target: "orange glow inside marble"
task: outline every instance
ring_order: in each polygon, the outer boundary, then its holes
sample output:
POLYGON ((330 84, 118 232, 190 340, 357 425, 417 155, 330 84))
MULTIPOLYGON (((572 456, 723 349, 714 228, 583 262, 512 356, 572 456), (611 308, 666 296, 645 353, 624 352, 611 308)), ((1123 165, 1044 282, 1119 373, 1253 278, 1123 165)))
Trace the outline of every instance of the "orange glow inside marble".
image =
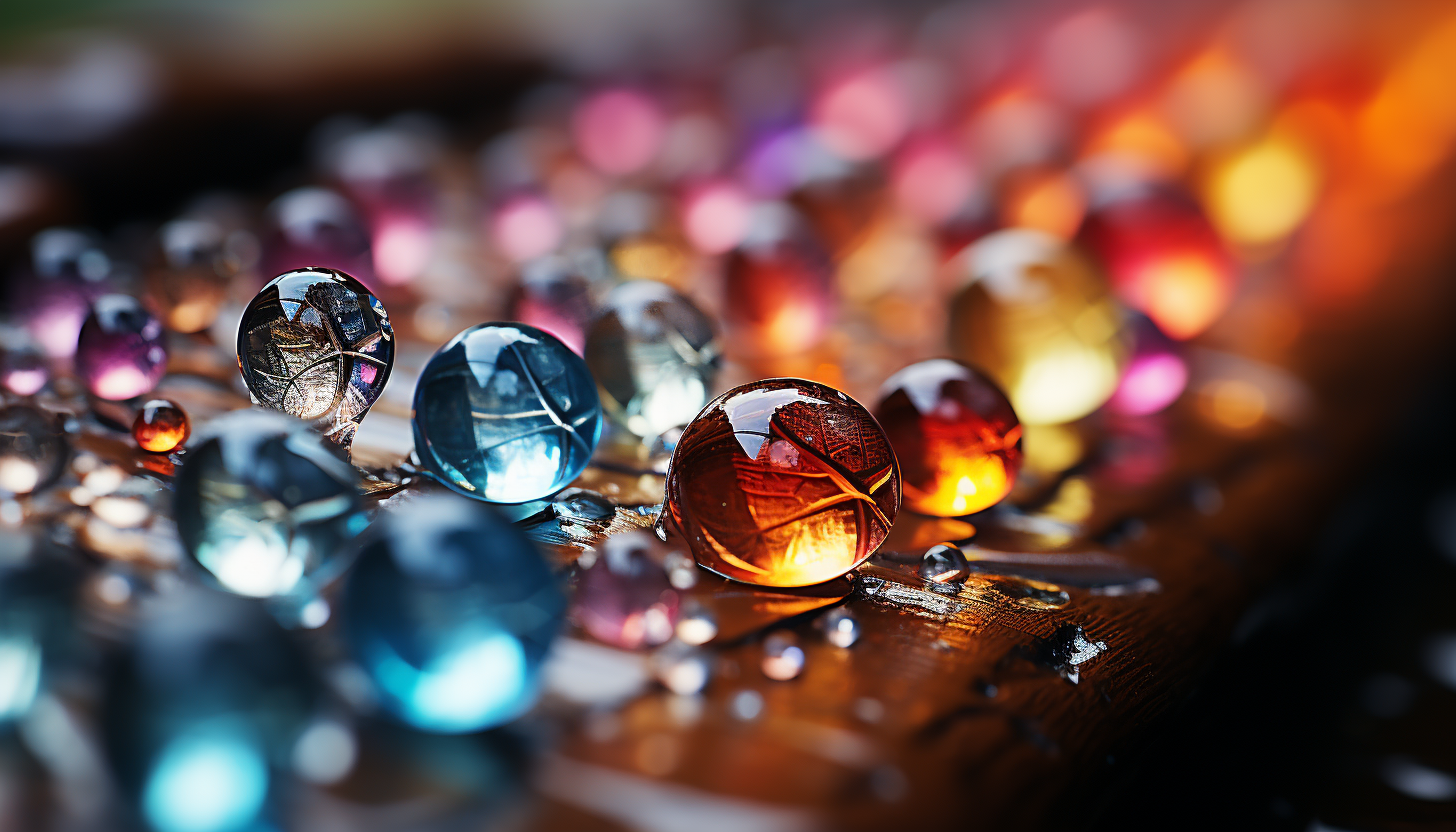
POLYGON ((833 388, 800 379, 769 379, 734 388, 708 405, 684 432, 675 451, 666 488, 666 521, 683 536, 698 564, 731 579, 767 586, 793 587, 820 583, 839 577, 867 559, 887 537, 901 504, 900 473, 890 443, 872 416, 861 405, 833 388))
POLYGON ((913 511, 937 517, 955 517, 981 511, 1004 499, 1011 490, 1021 466, 1021 425, 1004 393, 985 376, 958 362, 935 358, 906 367, 885 382, 875 414, 889 438, 902 468, 905 505, 913 511))
POLYGON ((154 399, 146 402, 139 411, 133 423, 132 430, 133 437, 139 447, 148 452, 167 453, 182 445, 190 435, 190 422, 184 410, 175 403, 164 399, 154 399))

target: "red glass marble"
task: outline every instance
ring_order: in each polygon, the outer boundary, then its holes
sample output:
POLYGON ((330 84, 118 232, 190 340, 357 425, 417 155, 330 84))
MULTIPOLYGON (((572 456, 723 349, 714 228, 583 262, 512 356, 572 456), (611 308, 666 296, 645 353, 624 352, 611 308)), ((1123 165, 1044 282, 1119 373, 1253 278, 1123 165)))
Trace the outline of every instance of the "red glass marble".
POLYGON ((757 208, 747 240, 729 256, 725 285, 724 317, 733 351, 746 356, 771 357, 797 355, 817 345, 824 337, 831 320, 834 299, 832 269, 829 257, 813 238, 801 218, 786 205, 772 204, 757 208))
POLYGON ((1094 208, 1081 227, 1077 238, 1103 262, 1114 290, 1129 306, 1148 315, 1167 336, 1182 341, 1205 331, 1226 309, 1236 289, 1237 271, 1227 248, 1199 206, 1188 196, 1168 189, 1153 189, 1115 198, 1094 208))
POLYGON ((101 399, 121 401, 145 394, 155 386, 166 372, 167 355, 162 324, 136 299, 128 295, 112 294, 99 297, 80 331, 75 359, 78 372, 91 393, 101 399))
POLYGON ((132 426, 132 434, 135 441, 142 450, 155 453, 167 453, 182 445, 190 437, 190 421, 184 410, 177 404, 165 399, 152 399, 143 404, 136 416, 132 426))
POLYGON ((984 510, 1003 500, 1013 487, 1022 463, 1020 423, 1008 398, 989 378, 969 366, 947 359, 933 359, 910 365, 889 378, 881 388, 880 402, 874 411, 901 464, 905 505, 915 512, 940 517, 961 516, 984 510))
POLYGON ((759 585, 787 587, 811 585, 837 578, 866 560, 884 541, 901 506, 900 470, 888 439, 869 412, 847 395, 824 385, 798 379, 781 378, 758 381, 730 390, 709 404, 686 428, 674 452, 666 487, 665 525, 681 534, 698 564, 728 578, 759 585))

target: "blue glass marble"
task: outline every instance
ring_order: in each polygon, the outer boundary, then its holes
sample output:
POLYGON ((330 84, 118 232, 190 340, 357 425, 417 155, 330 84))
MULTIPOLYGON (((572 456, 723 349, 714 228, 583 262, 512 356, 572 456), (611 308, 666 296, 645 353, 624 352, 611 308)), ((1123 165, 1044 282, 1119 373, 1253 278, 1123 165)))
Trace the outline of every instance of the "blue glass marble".
POLYGON ((180 539, 192 560, 219 586, 236 594, 278 600, 280 612, 297 611, 349 565, 345 544, 367 526, 353 468, 339 458, 305 423, 277 412, 258 409, 232 412, 212 421, 190 447, 176 479, 175 515, 180 539))
POLYGON ((27 714, 39 695, 76 617, 69 600, 73 597, 78 574, 61 552, 43 550, 44 542, 20 531, 0 530, 0 728, 21 719, 27 714))
POLYGON ((428 473, 461 494, 494 503, 516 504, 539 500, 565 487, 584 470, 600 437, 602 410, 594 381, 583 360, 551 334, 527 325, 515 323, 484 323, 463 331, 439 350, 424 367, 414 393, 413 423, 416 452, 428 473))
POLYGON ((263 829, 280 814, 284 776, 279 770, 319 705, 318 688, 300 651, 266 612, 246 600, 188 586, 162 595, 145 607, 134 637, 113 667, 106 681, 102 705, 102 741, 117 781, 147 827, 162 832, 248 832, 263 829))
POLYGON ((360 539, 360 552, 342 593, 343 628, 354 658, 372 681, 384 710, 406 724, 432 733, 453 734, 477 731, 506 722, 527 709, 536 697, 541 664, 562 622, 566 599, 549 567, 522 532, 489 506, 439 493, 412 501, 394 512, 383 514, 360 539))

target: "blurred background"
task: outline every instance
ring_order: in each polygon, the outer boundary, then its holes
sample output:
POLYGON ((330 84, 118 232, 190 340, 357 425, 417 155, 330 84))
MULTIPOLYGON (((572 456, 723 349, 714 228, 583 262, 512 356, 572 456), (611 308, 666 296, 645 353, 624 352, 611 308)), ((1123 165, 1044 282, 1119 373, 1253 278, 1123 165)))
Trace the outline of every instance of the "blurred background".
MULTIPOLYGON (((0 256, 8 297, 3 327, 7 397, 25 397, 65 375, 80 321, 55 325, 26 315, 25 286, 45 270, 54 227, 81 229, 85 239, 59 242, 81 279, 141 296, 173 333, 169 372, 232 380, 232 344, 243 308, 269 276, 300 264, 331 265, 359 276, 386 304, 401 337, 394 380, 359 431, 354 462, 385 470, 410 452, 410 392, 432 352, 465 326, 492 319, 526 320, 556 333, 579 353, 604 287, 629 278, 658 280, 680 291, 720 324, 725 360, 715 391, 780 374, 830 383, 869 404, 892 373, 936 355, 974 356, 1004 387, 1025 425, 1027 462, 1013 502, 1068 507, 1068 481, 1155 492, 1196 443, 1172 426, 1186 421, 1238 448, 1300 447, 1314 458, 1339 450, 1346 478, 1266 500, 1271 516, 1319 491, 1319 519, 1293 528, 1269 570, 1209 577, 1218 648, 1199 653, 1154 735, 1091 763, 1062 759, 1090 784, 1025 824, 1088 829, 1456 829, 1456 479, 1449 425, 1456 383, 1456 4, 1434 0, 829 2, 829 0, 56 1, 0 4, 0 256), (1070 244, 1105 278, 1119 310, 1116 338, 1087 333, 1033 375, 1000 350, 1037 351, 1039 332, 987 348, 981 333, 1033 332, 1022 318, 974 316, 961 298, 967 274, 1070 244), (823 280, 790 264, 755 270, 734 258, 778 233, 784 205, 808 227, 823 280)), ((526 738, 489 736, 488 764, 456 747, 421 751, 432 762, 409 775, 433 784, 468 756, 467 774, 422 792, 476 795, 491 811, 359 828, 680 828, 699 813, 643 815, 572 803, 555 787, 524 785, 534 745, 581 728, 569 719, 526 738), (541 817, 519 809, 512 796, 540 787, 565 807, 541 817)), ((109 828, 82 796, 93 760, 66 757, 67 731, 80 731, 56 710, 0 755, 0 829, 109 828)), ((162 568, 156 542, 86 537, 96 564, 125 563, 128 576, 162 568)), ((653 437, 685 420, 672 415, 634 429, 621 464, 647 465, 653 437)), ((678 752, 636 751, 639 775, 676 778, 678 752)), ((935 829, 979 825, 922 801, 911 816, 935 829)), ((925 796, 875 767, 867 789, 925 796)), ((979 773, 951 776, 963 791, 942 800, 977 801, 979 773)), ((1191 498, 1205 516, 1217 515, 1196 479, 1191 498)), ((7 716, 4 652, 0 651, 0 722, 7 716)), ((1202 574, 1182 574, 1190 596, 1199 594, 1202 574)), ((349 813, 317 814, 345 830, 349 813)))

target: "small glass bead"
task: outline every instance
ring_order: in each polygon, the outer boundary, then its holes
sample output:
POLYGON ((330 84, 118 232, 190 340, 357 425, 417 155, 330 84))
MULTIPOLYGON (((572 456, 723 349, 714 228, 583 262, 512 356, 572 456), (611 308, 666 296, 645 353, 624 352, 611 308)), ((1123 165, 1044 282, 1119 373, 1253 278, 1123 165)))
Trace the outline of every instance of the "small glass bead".
POLYGON ((148 393, 166 373, 167 355, 162 324, 136 299, 127 295, 114 294, 98 297, 80 332, 75 358, 78 372, 92 394, 99 398, 116 401, 129 399, 148 393))
POLYGON ((1060 424, 1084 417, 1107 401, 1116 388, 1130 345, 1123 312, 1094 263, 1078 250, 1046 234, 1021 228, 995 232, 970 245, 953 261, 962 281, 969 281, 951 302, 949 339, 956 357, 987 372, 1006 393, 1021 421, 1027 424, 1060 424))
POLYGON ((43 354, 37 349, 22 346, 17 348, 6 348, 0 355, 0 384, 8 391, 18 396, 31 396, 41 391, 50 379, 49 367, 43 354))
POLYGON ((237 333, 238 364, 254 402, 316 424, 331 441, 349 448, 360 422, 383 391, 394 363, 395 345, 393 329, 382 303, 353 277, 334 269, 312 268, 283 273, 269 282, 247 306, 237 333))
POLYGON ((163 399, 154 399, 146 402, 138 412, 132 427, 133 438, 141 449, 155 453, 167 453, 182 445, 190 435, 190 422, 184 410, 176 403, 163 399))
POLYGON ((651 667, 654 675, 663 686, 673 693, 686 696, 700 693, 706 686, 712 675, 712 656, 706 651, 682 642, 672 642, 659 650, 652 656, 651 667))
POLYGON ((690 601, 685 603, 680 613, 675 631, 675 635, 678 640, 690 645, 703 645, 714 639, 718 632, 717 620, 710 610, 696 602, 690 601))
POLYGON ((362 538, 358 560, 343 590, 342 609, 345 634, 353 656, 374 684, 384 709, 397 719, 418 729, 438 733, 471 733, 509 721, 531 705, 538 691, 541 665, 563 619, 564 599, 550 568, 521 531, 488 506, 449 494, 414 499, 404 510, 383 514, 362 538))
POLYGON ((979 512, 999 502, 1011 491, 1021 466, 1021 426, 1008 399, 994 383, 972 368, 948 359, 932 359, 908 366, 884 382, 875 415, 894 448, 902 470, 905 506, 911 510, 932 516, 951 517, 979 512))
POLYGON ((580 575, 573 605, 574 617, 587 632, 601 641, 628 649, 664 643, 672 637, 678 616, 679 598, 657 558, 661 543, 647 532, 624 532, 610 537, 601 545, 595 562, 580 575))
POLYGON ((210 422, 204 435, 194 442, 176 476, 175 516, 179 537, 190 558, 222 588, 244 596, 281 599, 288 614, 298 612, 347 567, 349 560, 344 544, 358 534, 366 523, 356 485, 358 475, 301 422, 278 413, 257 409, 234 411, 210 422))
POLYGON ((926 580, 938 583, 951 583, 964 581, 970 574, 969 563, 960 547, 952 543, 942 543, 930 548, 922 557, 919 569, 919 575, 926 580))
POLYGON ((439 350, 424 367, 414 392, 414 446, 427 472, 461 494, 496 503, 524 503, 550 496, 572 482, 585 468, 601 434, 601 408, 595 384, 583 360, 552 335, 524 324, 486 323, 464 330, 439 350))
POLYGON ((889 442, 871 415, 848 395, 823 385, 798 379, 769 379, 734 388, 709 404, 687 428, 674 454, 667 482, 665 519, 683 536, 697 563, 731 579, 768 586, 805 586, 837 578, 867 559, 885 539, 900 507, 900 471, 889 442))
POLYGON ((805 664, 805 655, 796 638, 791 632, 777 632, 767 637, 764 642, 761 668, 765 676, 776 681, 789 681, 799 676, 805 664))
POLYGON ((649 438, 691 420, 706 403, 717 371, 719 353, 711 321, 691 301, 667 285, 649 280, 631 280, 610 291, 587 334, 585 354, 587 363, 598 384, 606 412, 634 434, 649 438))

